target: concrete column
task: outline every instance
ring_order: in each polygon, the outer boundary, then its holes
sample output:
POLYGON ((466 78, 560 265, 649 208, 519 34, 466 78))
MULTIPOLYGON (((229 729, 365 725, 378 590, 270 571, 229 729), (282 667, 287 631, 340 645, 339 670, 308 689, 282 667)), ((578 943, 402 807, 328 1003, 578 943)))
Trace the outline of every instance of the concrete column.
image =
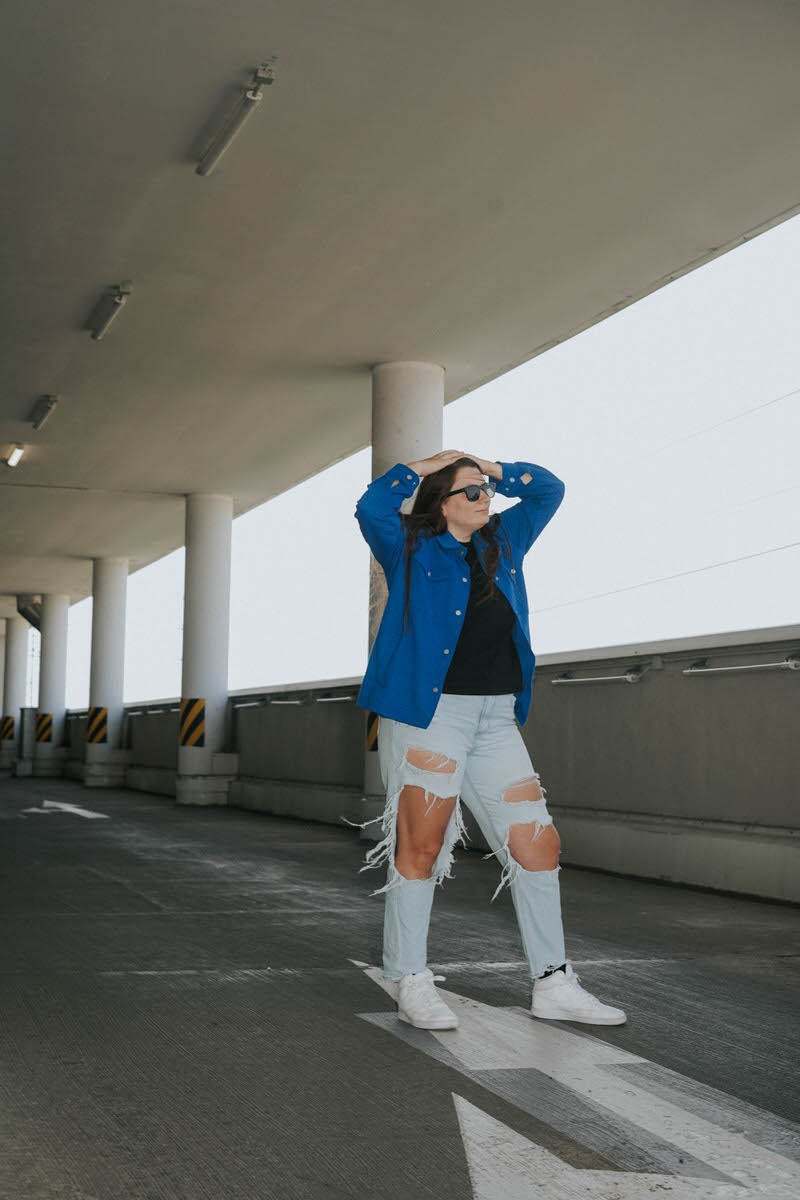
POLYGON ((125 762, 120 746, 123 717, 124 665, 127 588, 129 560, 125 557, 110 557, 93 560, 93 596, 89 709, 83 778, 86 786, 122 786, 124 782, 125 762))
POLYGON ((236 775, 236 756, 221 753, 225 748, 228 689, 228 668, 231 540, 233 508, 232 498, 224 495, 193 494, 186 497, 186 543, 182 694, 178 755, 177 802, 184 804, 226 804, 229 780, 236 775))
POLYGON ((61 747, 65 718, 66 668, 69 594, 51 593, 42 596, 41 621, 41 649, 39 695, 33 774, 37 776, 61 775, 65 756, 61 747))
MULTIPOLYGON (((372 375, 372 447, 371 478, 377 478, 398 462, 408 462, 425 458, 443 449, 444 369, 437 364, 411 361, 381 363, 375 366, 372 375)), ((384 572, 374 557, 370 554, 370 575, 368 649, 370 653, 382 618, 388 592, 384 572)), ((365 798, 372 807, 383 801, 383 789, 378 767, 373 715, 368 714, 364 784, 365 798)), ((402 511, 409 511, 413 504, 414 495, 402 503, 402 511)), ((365 835, 371 837, 374 827, 368 827, 365 835)))
MULTIPOLYGON (((402 361, 384 363, 374 366, 372 374, 372 442, 371 479, 379 477, 397 462, 408 462, 427 457, 443 449, 444 370, 440 365, 424 362, 402 361)), ((372 554, 370 560, 370 589, 368 653, 372 648, 386 603, 387 587, 383 571, 372 554)), ((402 511, 410 511, 414 496, 403 502, 402 511)))
POLYGON ((21 711, 25 703, 29 633, 29 623, 19 615, 5 619, 5 666, 3 699, 2 738, 0 742, 0 769, 7 772, 11 770, 17 758, 21 734, 21 711))

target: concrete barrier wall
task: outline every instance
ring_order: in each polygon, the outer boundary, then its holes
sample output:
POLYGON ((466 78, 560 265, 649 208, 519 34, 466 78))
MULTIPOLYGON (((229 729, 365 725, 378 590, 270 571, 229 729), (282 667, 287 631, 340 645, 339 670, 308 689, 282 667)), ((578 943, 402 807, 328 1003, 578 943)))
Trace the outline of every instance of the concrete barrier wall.
POLYGON ((271 703, 238 709, 236 718, 240 776, 286 781, 307 782, 344 787, 361 788, 363 780, 364 737, 366 712, 355 704, 351 688, 351 698, 339 701, 318 700, 313 693, 297 694, 300 704, 271 703))
POLYGON ((176 771, 178 758, 179 712, 161 711, 141 711, 130 716, 129 735, 132 765, 160 768, 176 771))
POLYGON ((562 837, 562 862, 782 899, 800 900, 800 772, 795 744, 800 714, 800 670, 763 667, 800 653, 800 630, 787 637, 763 637, 737 643, 719 639, 688 639, 677 649, 666 643, 631 648, 629 653, 592 652, 590 657, 545 656, 537 662, 531 712, 523 734, 562 837), (638 682, 554 683, 566 674, 583 679, 622 674, 631 667, 646 668, 638 682), (752 669, 687 675, 682 672, 704 659, 706 667, 746 667, 752 669))
MULTIPOLYGON (((522 733, 561 835, 563 863, 800 902, 800 771, 796 743, 800 712, 800 670, 765 667, 800 654, 800 626, 538 656, 531 709, 522 733), (707 666, 748 669, 687 675, 682 672, 703 661, 707 666), (641 672, 637 682, 601 681, 600 676, 620 676, 633 669, 641 672)), ((232 750, 238 754, 238 776, 229 786, 230 804, 341 825, 341 815, 362 821, 381 812, 381 796, 363 798, 365 712, 355 704, 360 678, 233 693, 232 750)), ((179 715, 162 709, 129 714, 132 764, 127 773, 128 786, 175 795, 179 715)), ((475 847, 487 849, 470 816, 466 824, 475 847)))
POLYGON ((68 746, 67 757, 68 761, 83 763, 85 752, 86 732, 88 723, 88 719, 86 715, 69 714, 67 721, 67 734, 68 746))
MULTIPOLYGON (((700 657, 695 649, 672 653, 600 658, 590 662, 566 660, 536 664, 531 712, 523 736, 552 801, 571 808, 756 824, 775 827, 800 826, 800 778, 796 741, 800 726, 800 670, 759 670, 690 676, 681 673, 700 657), (584 678, 622 674, 627 667, 650 665, 656 656, 660 661, 648 668, 637 683, 612 682, 553 684, 566 671, 584 678)), ((710 653, 708 666, 750 665, 779 660, 800 648, 798 641, 724 648, 710 653)))

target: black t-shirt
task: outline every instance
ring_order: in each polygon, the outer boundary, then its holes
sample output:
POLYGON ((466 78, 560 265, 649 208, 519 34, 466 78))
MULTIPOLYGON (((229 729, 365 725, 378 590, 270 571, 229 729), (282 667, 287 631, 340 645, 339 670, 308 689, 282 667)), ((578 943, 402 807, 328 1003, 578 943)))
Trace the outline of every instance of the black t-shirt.
POLYGON ((521 666, 512 633, 516 619, 510 604, 496 582, 493 597, 478 605, 477 601, 488 587, 488 581, 474 546, 470 540, 463 562, 469 563, 471 574, 470 595, 461 630, 442 689, 443 693, 478 695, 498 695, 521 691, 523 686, 521 666))

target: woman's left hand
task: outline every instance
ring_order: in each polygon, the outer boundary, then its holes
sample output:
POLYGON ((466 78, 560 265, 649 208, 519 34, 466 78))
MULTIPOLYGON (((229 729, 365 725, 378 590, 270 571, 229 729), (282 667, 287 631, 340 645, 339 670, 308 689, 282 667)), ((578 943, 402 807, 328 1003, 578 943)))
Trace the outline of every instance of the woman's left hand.
POLYGON ((478 465, 481 472, 487 475, 491 478, 502 479, 502 469, 497 462, 489 460, 484 460, 478 456, 467 452, 462 452, 465 456, 473 459, 478 465))

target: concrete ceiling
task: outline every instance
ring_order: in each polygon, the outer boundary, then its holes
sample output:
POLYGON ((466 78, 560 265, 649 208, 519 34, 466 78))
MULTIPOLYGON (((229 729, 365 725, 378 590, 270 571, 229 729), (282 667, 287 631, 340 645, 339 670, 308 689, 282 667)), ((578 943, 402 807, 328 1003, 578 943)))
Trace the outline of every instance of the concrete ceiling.
POLYGON ((11 613, 16 592, 68 591, 74 601, 90 593, 92 556, 123 553, 135 570, 183 544, 183 493, 206 490, 233 494, 238 515, 365 446, 370 440, 370 365, 393 358, 431 360, 445 365, 448 402, 800 210, 800 5, 742 0, 576 0, 563 3, 469 0, 227 0, 61 0, 7 0, 0 103, 4 116, 0 449, 18 440, 28 446, 22 464, 0 476, 0 590, 11 613), (193 169, 204 142, 257 63, 275 54, 277 79, 213 174, 203 179, 193 169), (132 297, 102 342, 82 328, 101 291, 125 278, 134 281, 132 297), (42 393, 59 393, 60 405, 39 433, 25 419, 42 393))

